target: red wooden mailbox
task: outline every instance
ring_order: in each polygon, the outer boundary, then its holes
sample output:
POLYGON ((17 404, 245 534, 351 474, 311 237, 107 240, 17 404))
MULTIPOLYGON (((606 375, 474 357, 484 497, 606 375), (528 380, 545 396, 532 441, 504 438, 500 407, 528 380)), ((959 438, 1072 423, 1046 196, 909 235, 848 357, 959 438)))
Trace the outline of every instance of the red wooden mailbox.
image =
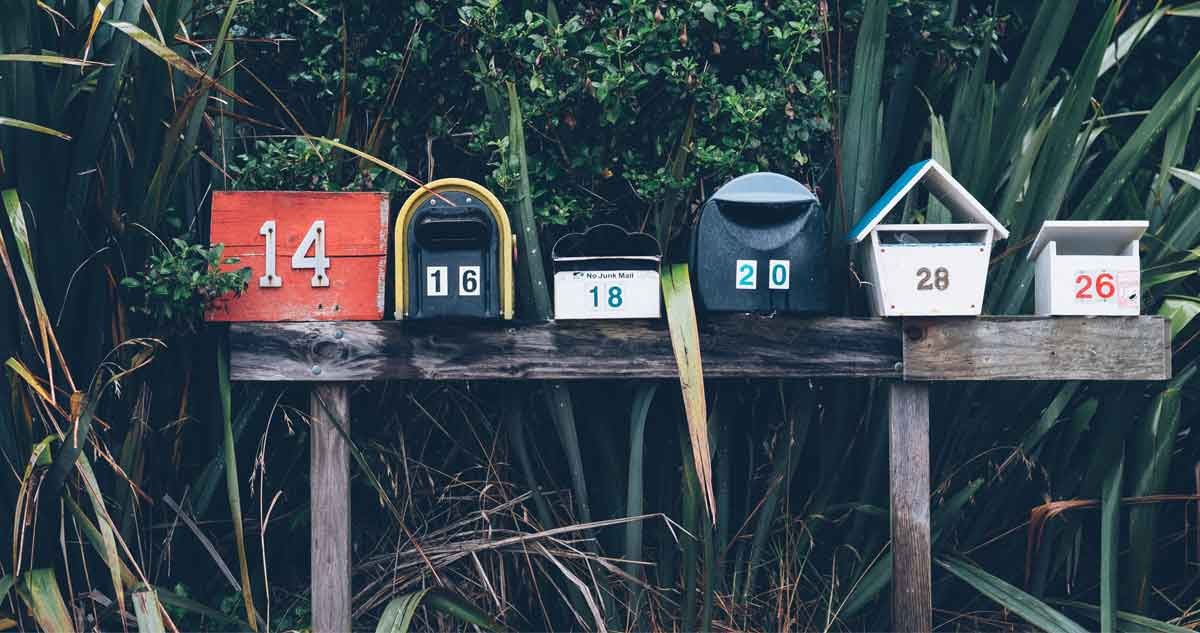
POLYGON ((381 320, 384 312, 384 290, 389 211, 387 193, 349 193, 250 191, 242 192, 213 192, 211 242, 225 244, 224 257, 238 257, 238 263, 223 266, 229 270, 248 266, 252 270, 248 286, 241 296, 221 300, 206 316, 211 321, 381 320))

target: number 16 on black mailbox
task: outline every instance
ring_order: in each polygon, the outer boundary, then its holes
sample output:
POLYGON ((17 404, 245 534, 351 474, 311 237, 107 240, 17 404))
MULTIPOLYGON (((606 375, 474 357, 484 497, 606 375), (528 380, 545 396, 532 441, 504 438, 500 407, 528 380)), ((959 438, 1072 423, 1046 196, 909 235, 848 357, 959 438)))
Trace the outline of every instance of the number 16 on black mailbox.
POLYGON ((471 181, 451 178, 433 181, 410 196, 403 205, 395 225, 395 257, 396 319, 456 318, 512 318, 514 301, 513 270, 513 238, 508 217, 501 203, 490 191, 471 181))

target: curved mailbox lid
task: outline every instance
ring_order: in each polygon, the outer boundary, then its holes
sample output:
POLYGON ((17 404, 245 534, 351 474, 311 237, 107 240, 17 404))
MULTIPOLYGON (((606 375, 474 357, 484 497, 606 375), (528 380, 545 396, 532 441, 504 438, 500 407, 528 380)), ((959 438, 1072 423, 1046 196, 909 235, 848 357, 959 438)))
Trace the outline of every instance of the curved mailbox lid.
POLYGON ((792 178, 772 172, 757 172, 736 177, 718 189, 712 196, 712 200, 738 203, 786 205, 817 202, 816 196, 805 186, 792 178))

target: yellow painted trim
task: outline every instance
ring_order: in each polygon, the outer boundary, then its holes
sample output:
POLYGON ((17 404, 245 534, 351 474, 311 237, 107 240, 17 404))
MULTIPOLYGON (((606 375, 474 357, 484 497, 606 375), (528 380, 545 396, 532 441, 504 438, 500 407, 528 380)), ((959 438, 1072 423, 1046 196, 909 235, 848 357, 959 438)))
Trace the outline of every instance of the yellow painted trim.
POLYGON ((514 308, 513 236, 508 216, 501 202, 488 190, 475 182, 458 178, 446 178, 433 181, 410 195, 401 208, 394 227, 394 260, 396 309, 394 317, 398 320, 406 318, 409 311, 407 287, 408 279, 406 248, 406 228, 413 212, 435 193, 458 192, 470 194, 483 201, 495 219, 498 231, 498 251, 500 258, 500 309, 502 318, 508 320, 513 318, 514 308))

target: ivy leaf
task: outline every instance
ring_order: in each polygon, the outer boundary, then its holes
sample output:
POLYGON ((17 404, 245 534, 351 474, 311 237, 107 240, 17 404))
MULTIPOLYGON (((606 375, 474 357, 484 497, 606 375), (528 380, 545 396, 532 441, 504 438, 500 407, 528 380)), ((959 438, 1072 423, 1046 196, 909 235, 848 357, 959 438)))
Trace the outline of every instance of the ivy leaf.
POLYGON ((711 2, 707 2, 701 7, 700 11, 706 20, 710 22, 715 22, 716 13, 720 9, 711 2))

